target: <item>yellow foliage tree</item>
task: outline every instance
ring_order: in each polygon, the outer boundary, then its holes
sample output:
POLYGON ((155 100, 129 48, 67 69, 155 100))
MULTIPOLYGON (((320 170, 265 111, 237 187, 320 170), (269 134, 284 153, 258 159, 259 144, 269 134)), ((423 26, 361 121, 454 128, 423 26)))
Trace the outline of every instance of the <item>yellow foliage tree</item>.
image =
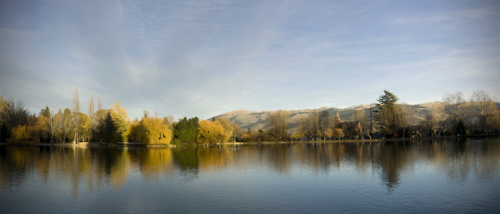
POLYGON ((120 104, 117 100, 114 105, 115 106, 111 106, 110 112, 112 120, 116 127, 118 136, 120 136, 122 141, 127 141, 126 137, 127 129, 128 124, 130 120, 130 116, 127 115, 127 111, 123 108, 122 109, 120 104))
POLYGON ((228 142, 226 141, 232 136, 233 132, 233 127, 229 119, 222 117, 220 117, 215 120, 215 121, 219 122, 222 126, 224 129, 224 133, 226 137, 223 140, 222 138, 222 143, 228 142))
POLYGON ((329 138, 331 138, 333 134, 334 131, 330 128, 327 128, 325 131, 325 136, 329 138))
POLYGON ((170 130, 168 125, 163 123, 163 120, 160 118, 142 118, 136 131, 137 133, 137 138, 141 140, 145 144, 169 144, 173 136, 172 130, 170 130))
POLYGON ((25 141, 29 140, 30 136, 28 132, 27 128, 25 125, 19 126, 15 126, 17 127, 12 128, 11 135, 11 140, 14 141, 25 141))
POLYGON ((126 133, 128 141, 131 142, 136 142, 141 140, 140 138, 139 140, 139 135, 140 121, 136 119, 135 119, 128 124, 127 129, 127 133, 126 133))
POLYGON ((293 133, 292 136, 292 138, 299 140, 302 138, 302 134, 300 133, 293 133))
POLYGON ((243 134, 241 137, 242 141, 246 142, 250 142, 254 141, 254 140, 251 135, 252 134, 245 133, 247 134, 243 134))
POLYGON ((335 128, 334 132, 334 136, 339 138, 344 137, 344 133, 343 133, 342 129, 338 128, 335 128))
POLYGON ((49 133, 49 129, 47 123, 47 119, 45 116, 41 115, 37 117, 33 116, 30 117, 30 121, 28 126, 27 127, 27 131, 29 136, 33 142, 40 142, 40 138, 47 139, 49 133))
POLYGON ((79 135, 80 141, 85 141, 85 140, 90 138, 91 132, 91 122, 90 118, 86 114, 79 112, 80 121, 78 122, 80 123, 79 128, 80 126, 78 137, 79 135))
POLYGON ((227 136, 225 135, 223 126, 217 121, 213 121, 213 122, 207 120, 203 120, 199 122, 200 127, 199 128, 199 133, 197 138, 197 142, 200 143, 207 143, 214 144, 220 142, 224 139, 227 139, 227 136))

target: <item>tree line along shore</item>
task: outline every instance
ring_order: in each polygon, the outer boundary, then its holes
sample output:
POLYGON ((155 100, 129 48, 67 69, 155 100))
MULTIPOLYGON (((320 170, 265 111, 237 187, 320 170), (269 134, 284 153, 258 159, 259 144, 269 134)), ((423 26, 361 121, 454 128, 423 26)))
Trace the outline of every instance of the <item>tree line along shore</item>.
POLYGON ((71 108, 44 108, 37 114, 28 111, 23 102, 0 96, 0 142, 19 143, 28 143, 61 144, 87 142, 115 143, 122 142, 133 142, 150 145, 187 144, 212 144, 232 142, 299 141, 354 141, 359 140, 423 138, 432 137, 494 135, 500 133, 500 112, 497 105, 484 90, 474 91, 468 101, 460 91, 443 95, 443 101, 431 105, 423 120, 418 120, 410 105, 398 102, 399 98, 389 91, 384 91, 377 101, 375 108, 370 108, 368 115, 365 109, 355 110, 350 120, 341 120, 338 113, 331 115, 326 111, 314 110, 294 120, 297 127, 291 128, 290 113, 285 110, 270 112, 267 118, 267 126, 262 129, 244 129, 227 118, 219 117, 201 121, 198 117, 188 118, 184 117, 176 121, 171 115, 161 117, 145 111, 141 119, 131 120, 127 112, 117 100, 109 109, 104 109, 100 98, 95 107, 92 94, 87 103, 87 113, 82 113, 77 87, 73 93, 73 103, 71 108))

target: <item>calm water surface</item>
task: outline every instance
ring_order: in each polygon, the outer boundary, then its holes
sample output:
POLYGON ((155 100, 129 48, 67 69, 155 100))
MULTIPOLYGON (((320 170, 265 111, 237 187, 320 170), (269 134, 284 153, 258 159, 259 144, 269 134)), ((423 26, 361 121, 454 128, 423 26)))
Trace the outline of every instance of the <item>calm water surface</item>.
POLYGON ((323 143, 256 145, 162 149, 128 148, 103 148, 99 149, 77 148, 0 146, 0 213, 155 213, 313 213, 347 212, 352 213, 391 213, 395 212, 416 213, 500 213, 500 139, 496 139, 463 140, 360 143, 323 143))

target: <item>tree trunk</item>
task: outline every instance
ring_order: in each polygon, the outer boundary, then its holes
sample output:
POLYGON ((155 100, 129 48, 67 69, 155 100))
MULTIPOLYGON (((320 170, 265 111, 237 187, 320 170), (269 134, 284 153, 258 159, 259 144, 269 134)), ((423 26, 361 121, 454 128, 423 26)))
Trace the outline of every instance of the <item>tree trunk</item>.
POLYGON ((78 141, 77 136, 77 131, 75 128, 75 135, 74 142, 72 143, 77 144, 77 139, 78 141))

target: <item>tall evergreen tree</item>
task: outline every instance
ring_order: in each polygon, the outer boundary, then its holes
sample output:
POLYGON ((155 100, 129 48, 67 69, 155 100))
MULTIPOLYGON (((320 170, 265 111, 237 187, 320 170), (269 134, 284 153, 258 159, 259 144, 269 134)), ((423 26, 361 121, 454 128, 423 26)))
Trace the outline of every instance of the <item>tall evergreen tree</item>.
POLYGON ((397 107, 396 102, 400 99, 396 95, 384 89, 384 95, 380 96, 376 105, 378 108, 378 110, 373 111, 377 113, 375 118, 380 126, 382 134, 387 135, 392 135, 396 131, 395 116, 395 112, 397 107))
POLYGON ((175 125, 174 130, 174 137, 184 143, 196 143, 196 141, 199 131, 199 126, 198 121, 199 123, 199 118, 197 117, 191 118, 188 120, 185 116, 184 118, 179 120, 179 122, 175 125))

